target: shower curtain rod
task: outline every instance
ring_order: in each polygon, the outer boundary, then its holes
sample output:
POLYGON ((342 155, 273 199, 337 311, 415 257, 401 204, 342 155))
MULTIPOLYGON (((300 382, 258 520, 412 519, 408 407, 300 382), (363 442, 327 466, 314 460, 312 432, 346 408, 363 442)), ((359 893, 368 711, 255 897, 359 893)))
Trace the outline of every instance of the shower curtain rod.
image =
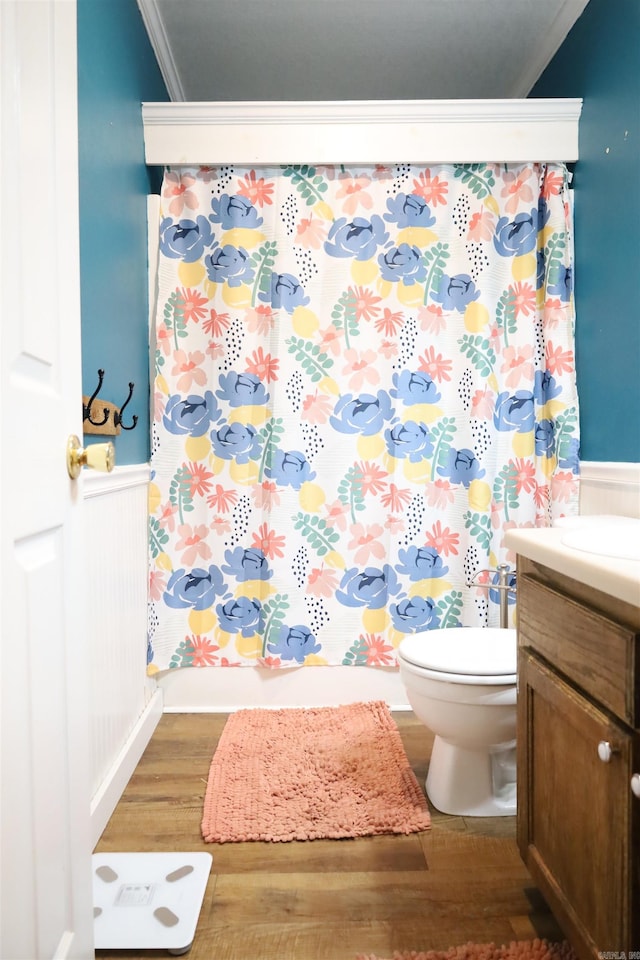
POLYGON ((554 99, 365 101, 270 101, 142 103, 146 163, 153 165, 226 164, 339 163, 356 164, 411 162, 575 162, 578 158, 578 128, 582 105, 582 98, 554 99))

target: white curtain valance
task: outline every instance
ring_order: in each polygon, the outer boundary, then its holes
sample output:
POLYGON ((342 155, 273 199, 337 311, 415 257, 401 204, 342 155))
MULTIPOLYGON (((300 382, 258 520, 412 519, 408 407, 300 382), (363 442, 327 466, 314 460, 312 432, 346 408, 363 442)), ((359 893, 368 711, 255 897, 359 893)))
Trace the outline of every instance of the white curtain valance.
POLYGON ((246 163, 250 164, 341 163, 346 164, 412 162, 571 162, 578 159, 578 128, 582 99, 557 99, 378 101, 142 103, 146 163, 157 165, 246 163))

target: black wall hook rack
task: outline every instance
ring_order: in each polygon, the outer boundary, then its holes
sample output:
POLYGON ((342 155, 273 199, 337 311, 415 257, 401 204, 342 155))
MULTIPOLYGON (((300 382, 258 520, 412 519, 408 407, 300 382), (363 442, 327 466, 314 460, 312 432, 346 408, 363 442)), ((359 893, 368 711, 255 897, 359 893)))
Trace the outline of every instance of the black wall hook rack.
POLYGON ((128 386, 129 388, 129 392, 127 398, 119 411, 114 412, 114 423, 116 427, 120 426, 124 430, 133 430, 137 424, 138 420, 137 415, 132 415, 132 424, 126 427, 122 421, 122 414, 129 403, 132 397, 134 386, 134 382, 129 382, 128 386))
POLYGON ((92 405, 101 389, 104 378, 104 369, 98 369, 98 384, 96 388, 86 404, 83 403, 83 421, 87 421, 92 425, 96 427, 104 426, 107 422, 109 417, 109 408, 103 407, 103 420, 94 420, 92 416, 92 405))
POLYGON ((138 417, 134 414, 131 419, 131 424, 125 425, 122 421, 123 412, 131 400, 134 388, 134 382, 128 382, 129 393, 120 410, 108 401, 102 401, 102 414, 95 412, 94 404, 104 382, 104 369, 98 369, 98 383, 94 391, 83 405, 83 422, 87 422, 93 428, 98 428, 93 432, 90 428, 86 432, 119 433, 120 429, 128 431, 134 429, 138 421, 138 417), (113 424, 108 424, 111 417, 113 424))

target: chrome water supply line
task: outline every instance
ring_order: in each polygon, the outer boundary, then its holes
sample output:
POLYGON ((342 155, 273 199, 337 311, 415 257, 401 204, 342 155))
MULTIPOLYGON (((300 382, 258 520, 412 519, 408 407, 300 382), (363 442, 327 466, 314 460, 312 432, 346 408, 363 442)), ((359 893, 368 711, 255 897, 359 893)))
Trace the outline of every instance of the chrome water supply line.
POLYGON ((500 563, 495 570, 488 569, 477 571, 472 580, 467 582, 467 587, 476 587, 490 591, 495 590, 499 591, 499 608, 500 628, 504 629, 508 628, 508 606, 510 594, 515 598, 516 592, 516 576, 507 563, 500 563), (477 582, 477 578, 482 574, 497 575, 497 582, 477 582))

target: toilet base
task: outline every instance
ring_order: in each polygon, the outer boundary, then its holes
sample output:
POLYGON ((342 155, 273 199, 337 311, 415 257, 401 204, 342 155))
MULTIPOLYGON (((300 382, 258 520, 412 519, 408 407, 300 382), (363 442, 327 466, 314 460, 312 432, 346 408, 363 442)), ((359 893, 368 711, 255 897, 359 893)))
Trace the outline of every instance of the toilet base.
POLYGON ((466 749, 450 743, 436 735, 434 742, 426 783, 427 797, 439 811, 453 815, 486 817, 505 816, 515 816, 516 810, 515 742, 494 747, 491 751, 466 749))

